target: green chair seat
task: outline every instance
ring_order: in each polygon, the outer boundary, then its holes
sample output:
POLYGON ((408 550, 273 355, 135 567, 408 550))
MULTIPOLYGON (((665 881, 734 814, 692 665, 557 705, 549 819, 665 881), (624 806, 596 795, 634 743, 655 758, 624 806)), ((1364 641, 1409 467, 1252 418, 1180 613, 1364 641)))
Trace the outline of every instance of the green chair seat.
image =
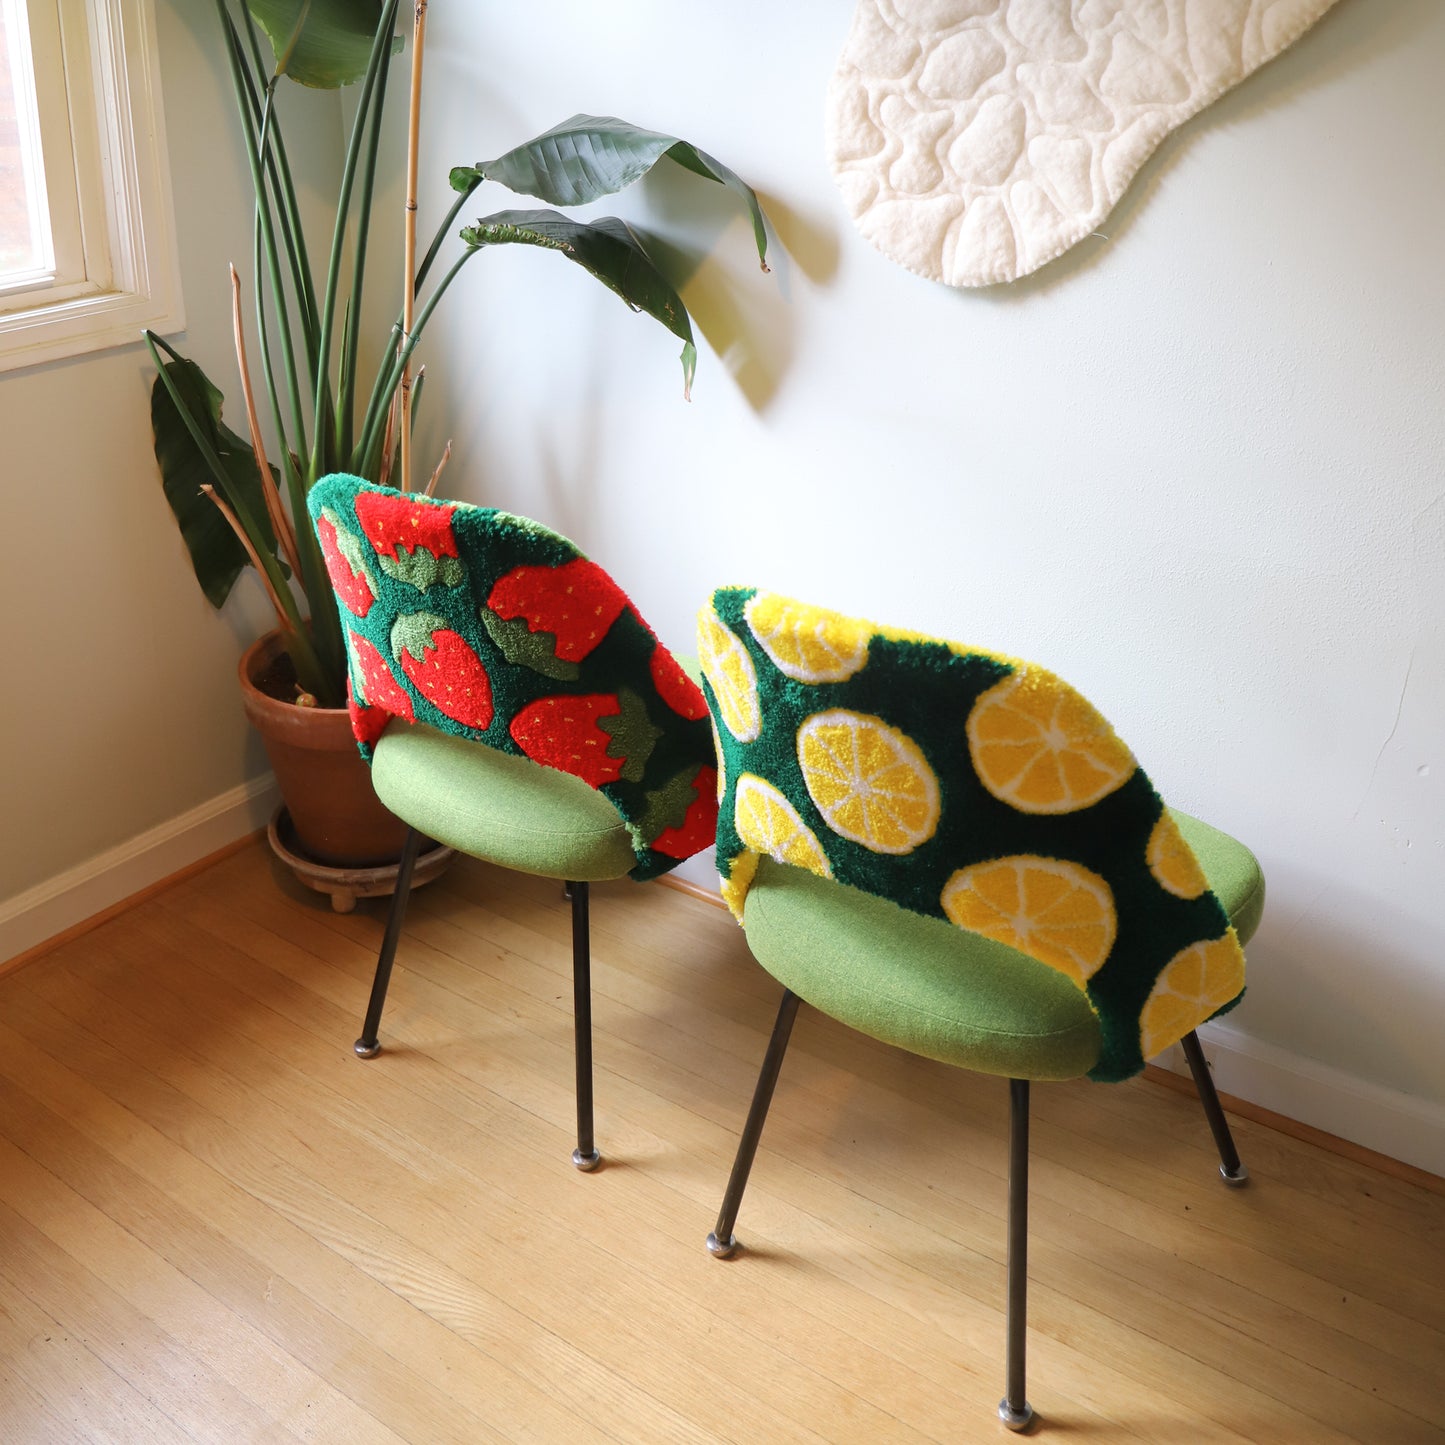
MULTIPOLYGON (((926 917, 842 883, 764 857, 746 897, 744 923, 750 950, 779 982, 813 1006, 868 1035, 939 1061, 1012 1078, 1055 1080, 1081 1076, 1095 1064, 1101 1043, 1098 1021, 1085 995, 1066 976, 1029 956, 940 919, 926 917)), ((1263 907, 1264 878, 1252 853, 1228 835, 1176 811, 1175 818, 1243 941, 1255 930, 1263 907)))
POLYGON ((516 871, 583 882, 624 878, 636 863, 633 842, 621 817, 605 796, 577 777, 512 754, 419 724, 392 723, 375 745, 371 774, 375 792, 387 808, 420 832, 469 855, 516 871))
POLYGON ((1265 899, 1265 880, 1260 864, 1249 849, 1226 833, 1177 810, 1168 809, 1203 869, 1210 888, 1226 911, 1242 945, 1247 943, 1256 931, 1262 916, 1265 899))
POLYGON ((1085 996, 1061 973, 1018 951, 833 880, 763 857, 745 900, 744 924, 749 947, 761 964, 784 986, 817 1009, 866 1034, 933 1059, 1007 1077, 1058 1079, 1078 1077, 1094 1065, 1100 1046, 1099 1024, 1085 996))

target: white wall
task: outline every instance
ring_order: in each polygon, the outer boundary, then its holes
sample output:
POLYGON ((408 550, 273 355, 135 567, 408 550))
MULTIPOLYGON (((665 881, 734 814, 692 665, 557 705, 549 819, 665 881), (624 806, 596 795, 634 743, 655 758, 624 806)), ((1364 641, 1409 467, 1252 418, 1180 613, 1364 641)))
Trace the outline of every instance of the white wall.
MULTIPOLYGON (((242 718, 234 677, 240 650, 270 623, 254 581, 244 578, 225 614, 216 615, 200 593, 163 495, 151 445, 148 398, 154 371, 144 346, 137 345, 6 374, 0 381, 0 430, 5 442, 6 535, 0 585, 9 657, 0 722, 4 826, 0 828, 0 925, 18 910, 34 918, 12 938, 0 927, 0 959, 32 942, 51 914, 39 907, 50 891, 135 851, 136 834, 154 840, 199 813, 207 816, 196 837, 215 839, 214 809, 265 776, 265 758, 242 718)), ((245 432, 231 342, 228 261, 249 270, 250 192, 212 7, 158 0, 157 11, 170 158, 189 332, 172 341, 202 364, 228 398, 227 421, 245 432)), ((334 96, 303 97, 293 142, 303 208, 313 217, 328 203, 340 155, 340 109, 334 96)))
MULTIPOLYGON (((1031 657, 1067 675, 1105 709, 1169 799, 1244 838, 1264 860, 1271 894, 1235 1036, 1423 1109, 1435 1128, 1445 1119, 1445 931, 1435 911, 1445 879, 1445 495, 1440 338, 1445 332, 1439 237, 1445 217, 1445 7, 1432 0, 1346 0, 1297 46, 1170 140, 1094 239, 1035 278, 984 293, 960 294, 913 277, 876 254, 851 228, 828 173, 822 131, 823 91, 849 22, 847 5, 599 6, 566 0, 545 10, 433 4, 424 149, 434 172, 492 155, 578 110, 617 114, 695 140, 757 185, 777 229, 773 275, 758 274, 739 213, 703 182, 678 175, 613 203, 666 238, 672 260, 695 272, 684 292, 706 334, 693 403, 682 403, 673 340, 552 254, 494 253, 477 258, 430 342, 427 447, 452 433, 458 448, 443 491, 536 514, 569 533, 624 580, 666 639, 688 647, 692 615, 713 584, 743 581, 1031 657)), ((478 211, 515 203, 485 190, 478 211)))

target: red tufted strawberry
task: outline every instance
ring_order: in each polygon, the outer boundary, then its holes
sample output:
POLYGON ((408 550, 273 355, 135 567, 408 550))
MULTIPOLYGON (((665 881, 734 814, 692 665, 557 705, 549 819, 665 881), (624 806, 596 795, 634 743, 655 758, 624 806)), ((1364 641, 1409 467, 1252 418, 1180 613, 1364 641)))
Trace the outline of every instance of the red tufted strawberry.
POLYGON ((660 732, 649 722, 643 702, 634 694, 624 689, 619 694, 555 695, 534 700, 515 715, 508 731, 523 752, 533 760, 577 776, 594 788, 621 778, 639 781, 660 732))
POLYGON ((691 786, 695 795, 679 825, 666 829, 653 839, 650 846, 656 851, 676 859, 685 859, 712 845, 715 841, 718 807, 716 796, 717 773, 715 768, 703 764, 692 780, 691 786))
MULTIPOLYGON (((385 714, 398 716, 409 721, 414 720, 414 712, 411 698, 398 682, 381 653, 364 637, 349 628, 347 642, 359 687, 355 688, 355 702, 365 709, 381 709, 385 714)), ((348 693, 353 693, 352 680, 348 678, 348 693)))
POLYGON ((494 585, 487 604, 504 621, 522 617, 532 633, 548 633, 555 639, 553 652, 561 662, 580 662, 600 643, 628 603, 625 594, 600 567, 580 556, 560 566, 522 565, 511 570, 494 585))
POLYGON ((650 670, 654 686, 662 700, 676 713, 689 720, 699 720, 708 717, 707 703, 701 690, 665 646, 658 641, 650 660, 650 670))
POLYGON ((465 576, 451 522, 456 506, 406 496, 372 492, 359 492, 355 502, 358 521, 377 555, 378 562, 387 575, 424 591, 436 584, 456 586, 465 576))
POLYGON ((391 651, 412 683, 444 715, 471 728, 486 729, 491 723, 494 711, 490 679, 477 653, 442 617, 429 613, 415 613, 398 616, 391 633, 391 651))
POLYGON ((391 721, 394 715, 380 707, 363 705, 356 700, 350 679, 347 681, 347 706, 353 733, 358 742, 368 747, 373 746, 391 721))
POLYGON ((377 588, 366 564, 363 544, 344 524, 332 509, 323 507, 316 524, 317 532, 328 575, 339 600, 356 616, 364 618, 376 598, 377 588))

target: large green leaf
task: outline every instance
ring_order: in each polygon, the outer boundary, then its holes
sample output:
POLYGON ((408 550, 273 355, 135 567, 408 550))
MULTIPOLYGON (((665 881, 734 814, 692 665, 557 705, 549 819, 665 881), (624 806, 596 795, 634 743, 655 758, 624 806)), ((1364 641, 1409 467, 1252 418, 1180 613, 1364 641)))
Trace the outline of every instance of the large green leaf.
POLYGON ((680 297, 655 266, 635 236, 622 220, 608 216, 588 223, 571 220, 552 210, 499 212, 463 229, 460 236, 472 249, 503 244, 525 244, 556 251, 587 270, 634 309, 653 316, 684 342, 681 358, 685 380, 685 394, 689 394, 697 359, 688 312, 680 297))
POLYGON ((636 182, 664 156, 698 175, 724 185, 740 196, 750 211, 759 259, 765 263, 767 241, 762 211, 754 191, 730 169, 684 140, 636 126, 616 118, 579 114, 494 160, 452 170, 451 185, 462 191, 478 177, 501 183, 515 192, 536 197, 553 205, 576 206, 616 192, 636 182))
MULTIPOLYGON (((206 457, 183 418, 163 380, 158 376, 152 390, 151 411, 156 455, 161 470, 164 490, 188 549, 199 584, 213 607, 221 608, 249 557, 216 505, 199 490, 204 485, 219 485, 206 457)), ((224 469, 228 487, 245 500, 261 531, 257 544, 274 553, 277 543, 266 512, 255 455, 250 445, 221 423, 223 397, 195 363, 183 360, 166 362, 165 369, 192 418, 224 469)))
MULTIPOLYGON (((385 8, 380 0, 244 0, 249 11, 265 33, 276 57, 277 69, 299 83, 313 88, 334 89, 356 82, 366 72, 375 34, 385 8)), ((396 38, 393 49, 401 49, 401 37, 396 38)))

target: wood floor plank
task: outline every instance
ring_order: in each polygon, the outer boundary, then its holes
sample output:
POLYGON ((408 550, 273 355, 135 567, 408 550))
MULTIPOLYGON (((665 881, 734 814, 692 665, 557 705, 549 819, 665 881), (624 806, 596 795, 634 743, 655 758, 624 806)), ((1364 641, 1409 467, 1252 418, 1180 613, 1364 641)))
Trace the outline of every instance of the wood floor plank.
MULTIPOLYGON (((1271 1278, 1261 1281, 1261 1268, 1270 1273, 1271 1260, 1236 1237, 1240 1226, 1250 1221, 1240 1215, 1260 1193, 1245 1195, 1220 1188, 1213 1168, 1197 1169, 1176 1177, 1170 1186, 1176 1197, 1154 1207, 1151 1196, 1156 1186, 1149 1168, 1124 1175, 1117 1168, 1118 1153, 1109 1154, 1102 1146, 1098 1155, 1108 1160, 1112 1177, 1105 1183, 1079 1179, 1077 1172, 1069 1172, 1064 1185, 1069 1191, 1070 1203, 1077 1206, 1081 1186, 1098 1202, 1095 1223, 1105 1224, 1118 1216, 1119 1202, 1116 1191, 1131 1186, 1140 1202, 1150 1201, 1151 1215, 1162 1233, 1197 1237, 1200 1225, 1215 1227, 1218 1246, 1228 1251, 1230 1262, 1219 1265, 1226 1285, 1256 1291, 1262 1287, 1274 1289, 1270 1297, 1277 1306, 1294 1293, 1307 1275, 1298 1269, 1281 1285, 1271 1278)), ((1347 1219, 1342 1229, 1344 1259, 1328 1261, 1336 1266, 1337 1279, 1321 1283, 1310 1303, 1310 1317, 1315 1319, 1322 1308, 1333 1315, 1330 1327, 1368 1347, 1398 1345, 1397 1358, 1401 1363, 1418 1356, 1422 1327, 1428 1335, 1437 1334, 1418 1319, 1401 1321, 1393 1311, 1384 1311, 1375 1305, 1375 1298, 1390 1297, 1397 1308, 1413 1296, 1423 1301, 1422 1313, 1428 1312, 1438 1293, 1409 1266, 1407 1250, 1396 1251, 1403 1262, 1395 1270, 1382 1269, 1347 1219), (1346 1293, 1328 1287, 1334 1282, 1341 1283, 1346 1293)), ((1086 1084, 1070 1090, 1056 1087, 1035 1090, 1041 1129, 1062 1109, 1077 1132, 1080 1114, 1088 1119, 1103 1146, 1129 1139, 1130 1130, 1101 1135, 1098 1120, 1089 1117, 1091 1101, 1116 1091, 1086 1084), (1070 1098, 1083 1100, 1075 1107, 1070 1098)), ((650 1020, 647 1047, 655 1052, 669 1042, 659 1037, 655 1024, 666 1004, 650 994, 642 1000, 637 1018, 650 1020)), ((447 932, 437 924, 421 923, 409 938, 409 963, 424 967, 428 959, 419 956, 418 940, 443 941, 447 932)), ((995 1158, 1000 1169, 1003 1157, 997 1143, 1002 1136, 1002 1117, 996 1114, 989 1135, 980 1139, 982 1156, 995 1158)), ((1312 1221, 1308 1199, 1302 1203, 1287 1193, 1280 1207, 1291 1218, 1297 1219, 1306 1232, 1312 1221)), ((687 1051, 699 1058, 707 1053, 691 1038, 678 1038, 674 1052, 687 1051)), ((790 1081, 796 1081, 799 1058, 807 1056, 808 1046, 804 1040, 790 1060, 790 1081)), ((961 1076, 957 1070, 943 1070, 947 1084, 957 1092, 961 1076)), ((900 1066, 927 1073, 917 1067, 926 1063, 898 1055, 900 1066)), ((613 1017, 612 1031, 621 1033, 629 1022, 613 1017)), ((477 988, 496 987, 497 979, 479 981, 477 988)), ((1178 1132, 1179 1101, 1170 1101, 1175 1104, 1174 1133, 1178 1132)), ((907 1132, 889 1128, 884 1134, 895 1138, 907 1132)), ((1282 1194, 1276 1179, 1272 1183, 1272 1197, 1282 1194)), ((1319 1353, 1318 1342, 1310 1341, 1311 1357, 1319 1353)), ((1415 1370, 1404 1371, 1407 1380, 1415 1380, 1415 1370)), ((861 1126, 856 1114, 851 1117, 852 1128, 861 1126)), ((990 1207, 986 1217, 992 1222, 997 1212, 990 1207)), ((1156 1126, 1148 1134, 1157 1140, 1160 1134, 1156 1126)), ((607 989, 606 977, 599 979, 599 989, 607 989)), ((741 1077, 750 1080, 751 1063, 741 1077)), ((1306 1263, 1318 1263, 1317 1255, 1306 1263)), ((1161 1092, 1144 1087, 1149 1094, 1161 1092)), ((1105 1113, 1105 1122, 1115 1116, 1105 1113)), ((1417 1190, 1422 1199, 1430 1197, 1417 1190)))
MULTIPOLYGON (((141 1384, 133 1384, 104 1363, 86 1344, 58 1321, 50 1308, 36 1304, 27 1291, 12 1287, 4 1290, 0 1310, 0 1359, 5 1365, 0 1381, 13 1381, 15 1417, 43 1420, 46 1433, 34 1436, 35 1441, 74 1441, 84 1445, 99 1439, 132 1445, 194 1445, 196 1437, 149 1401, 141 1384)), ((0 1396, 0 1420, 9 1421, 12 1400, 0 1396)))
MULTIPOLYGON (((23 1445, 91 1441, 625 1442, 922 1442, 995 1438, 1002 1371, 1007 1103, 1001 1084, 900 1054, 804 1010, 739 1220, 740 1257, 721 1265, 703 1251, 779 995, 729 916, 679 892, 627 883, 593 888, 594 1012, 600 1172, 582 1177, 568 1165, 573 1133, 570 912, 556 885, 464 861, 413 898, 375 1062, 350 1053, 374 967, 384 904, 338 916, 249 846, 0 979, 0 1439, 23 1445)), ((1033 1113, 1029 1365, 1040 1434, 1176 1444, 1445 1440, 1445 1197, 1244 1120, 1234 1126, 1254 1179, 1246 1191, 1223 1190, 1197 1102, 1142 1081, 1037 1087, 1033 1113)))
MULTIPOLYGON (((493 1132, 485 1136, 469 1122, 419 1111, 397 1089, 385 1070, 343 1060, 334 1061, 351 1077, 360 1069, 370 1086, 364 1111, 348 1106, 347 1096, 313 1072, 289 1078, 290 1065, 278 1065, 278 1059, 295 1058, 301 1066, 316 1052, 310 1040, 285 1037, 287 1023, 267 1023, 267 1056, 248 1046, 212 1051, 207 1061, 211 1071, 225 1070, 263 1090, 277 1090, 281 1097, 311 1096, 332 1117, 344 1118, 355 1139, 350 1148, 370 1144, 405 1167, 409 1175, 435 1182, 441 1172, 437 1162, 419 1150, 422 1143, 455 1163, 467 1174, 469 1190, 486 1190, 488 1182, 473 1175, 478 1158, 487 1161, 488 1172, 517 1192, 522 1181, 541 1192, 560 1161, 537 1152, 523 1156, 493 1132)), ((807 1364, 826 1373, 841 1388, 870 1369, 896 1386, 906 1386, 913 1372, 900 1358, 882 1359, 857 1335, 843 1336, 828 1319, 816 1316, 807 1364)), ((618 1238, 618 1226, 632 1235, 640 1224, 632 1206, 619 1218, 615 1204, 612 1210, 581 1208, 556 1221, 558 1226, 587 1240, 587 1248, 618 1256, 621 1264, 635 1252, 630 1238, 618 1238)), ((727 1312, 713 1327, 744 1329, 777 1342, 769 1330, 771 1315, 746 1291, 728 1300, 727 1312)), ((700 1250, 700 1233, 689 1232, 675 1240, 674 1264, 706 1281, 723 1273, 700 1250)), ((178 1047, 176 1038, 189 1015, 179 998, 170 1009, 158 1008, 158 990, 148 989, 150 1017, 168 1013, 168 1049, 178 1047)), ((940 1401, 929 1410, 930 1418, 914 1422, 921 1429, 948 1432, 948 1414, 940 1401)), ((159 989, 167 986, 165 958, 156 950, 143 964, 159 989)), ((653 1233, 649 1261, 657 1266, 664 1243, 653 1233)), ((936 1397, 920 1377, 917 1399, 930 1402, 936 1397)), ((235 1013, 237 1029, 246 1028, 243 1013, 235 1013)), ((746 1355, 738 1357, 739 1369, 747 1365, 746 1355)))
POLYGON ((194 1356, 299 1438, 346 1439, 360 1445, 396 1445, 398 1438, 238 1315, 135 1236, 5 1139, 0 1141, 0 1200, 91 1272, 108 1289, 128 1301, 173 1338, 185 1340, 194 1356))
POLYGON ((271 1445, 295 1445, 302 1438, 286 1430, 205 1365, 186 1345, 159 1329, 143 1313, 106 1286, 22 1217, 0 1204, 0 1235, 5 1241, 4 1257, 0 1259, 0 1283, 9 1291, 43 1304, 61 1329, 84 1342, 85 1348, 118 1377, 132 1382, 149 1403, 170 1421, 184 1420, 198 1445, 227 1445, 236 1439, 263 1441, 271 1445))
MULTIPOLYGON (((468 1339, 486 1335, 494 1359, 515 1369, 525 1351, 527 1329, 539 1339, 544 1356, 533 1365, 584 1384, 592 1375, 597 1399, 612 1397, 648 1432, 681 1439, 689 1433, 678 1417, 656 1409, 639 1387, 618 1399, 618 1373, 603 1378, 582 1353, 559 1348, 555 1330, 579 1310, 598 1309, 604 1302, 587 1290, 589 1250, 574 1244, 571 1259, 554 1244, 532 1260, 539 1273, 527 1280, 517 1305, 490 1321, 479 1306, 485 1281, 494 1271, 493 1236, 505 1238, 511 1262, 520 1264, 530 1246, 527 1214, 502 1192, 484 1225, 466 1226, 492 1185, 478 1175, 462 1176, 402 1133, 388 1138, 367 1115, 338 1098, 330 1101, 336 1114, 345 1114, 345 1130, 314 1103, 322 1091, 292 1078, 272 1053, 254 1071, 255 1051, 246 1045, 226 1060, 213 1057, 202 1070, 183 1058, 174 1078, 208 1113, 206 1133, 226 1146, 225 1172, 284 1216, 387 1283, 391 1289, 468 1339), (303 1154, 310 1169, 343 1169, 357 1205, 353 1208, 291 1164, 303 1154), (412 1238, 390 1243, 384 1223, 408 1220, 412 1238), (239 1111, 250 1121, 244 1140, 225 1125, 225 1114, 239 1111), (274 1089, 274 1097, 253 1095, 243 1073, 274 1089), (539 1272, 547 1262, 557 1265, 557 1280, 539 1272), (540 1326, 520 1311, 523 1305, 542 1316, 540 1326), (538 1310, 543 1294, 550 1296, 550 1311, 538 1310)), ((494 1384, 490 1407, 500 1415, 509 1412, 529 1431, 539 1425, 560 1434, 570 1407, 535 1390, 510 1402, 494 1384)), ((626 1361, 630 1317, 640 1312, 624 1304, 605 1332, 626 1361)), ((143 1043, 166 1040, 138 1019, 130 1033, 143 1043)))
MULTIPOLYGON (((1332 1373, 1316 1361, 1321 1349, 1320 1341, 1307 1330, 1305 1335, 1304 1360, 1286 1360, 1286 1369, 1293 1369, 1297 1395, 1307 1402, 1321 1429, 1328 1428, 1328 1422, 1342 1413, 1347 1418, 1371 1412, 1371 1399, 1360 1391, 1380 1389, 1381 1379, 1387 1387, 1393 1381, 1400 1389, 1385 1394, 1386 1400, 1394 1400, 1396 1393, 1413 1398, 1418 1408, 1428 1411, 1434 1407, 1433 1386, 1428 1384, 1421 1389, 1416 1371, 1399 1369, 1394 1362, 1365 1347, 1359 1353, 1376 1356, 1372 1372, 1369 1361, 1361 1362, 1354 1372, 1358 1382, 1336 1381, 1332 1373)), ((435 922, 418 921, 409 931, 410 957, 413 963, 429 961, 419 957, 418 940, 428 940, 451 950, 453 958, 461 951, 453 940, 448 941, 446 928, 435 922)), ((435 957, 430 960, 429 981, 439 988, 458 986, 443 977, 448 961, 443 951, 440 964, 435 957)), ((490 952, 495 960, 503 956, 495 947, 498 937, 507 938, 507 930, 494 922, 488 932, 490 952)), ((1412 1423, 1407 1413, 1395 1418, 1395 1407, 1390 1405, 1383 1408, 1384 1424, 1395 1423, 1407 1429, 1412 1423)), ((1156 1292, 1143 1298, 1152 1301, 1156 1313, 1168 1306, 1168 1301, 1156 1292)), ((1268 1378, 1271 1370, 1278 1375, 1278 1368, 1261 1366, 1256 1371, 1255 1378, 1268 1378)), ((985 1210, 984 1215, 995 1230, 999 1208, 985 1210)), ((1227 1363, 1228 1352, 1221 1343, 1214 1358, 1227 1363)), ((532 984, 533 991, 541 998, 549 987, 544 981, 542 985, 532 984)), ((555 952, 562 947, 562 939, 552 939, 547 952, 555 952)), ((340 932, 348 932, 351 926, 344 923, 339 927, 328 919, 328 926, 340 932)), ((528 944, 516 935, 507 940, 518 948, 528 944)), ((1338 1350, 1335 1358, 1349 1359, 1348 1345, 1342 1355, 1338 1350)), ((500 980, 491 978, 488 986, 496 988, 500 980)), ((1313 1322, 1300 1316, 1303 1323, 1312 1328, 1313 1322)), ((467 993, 470 986, 463 984, 460 992, 467 993)), ((1225 1194, 1215 1183, 1215 1194, 1225 1194)), ((1211 1174, 1203 1174, 1202 1179, 1211 1180, 1211 1174)), ((909 1137, 905 1131, 894 1137, 909 1137)), ((1236 1376, 1240 1367, 1233 1366, 1236 1376)), ((949 1071, 956 1078, 956 1071, 949 1071)))
MULTIPOLYGON (((996 1301, 1000 1296, 1001 1290, 995 1282, 990 1280, 988 1290, 989 1300, 996 1301)), ((990 1219, 990 1225, 996 1234, 999 1233, 998 1221, 1001 1211, 996 1210, 991 1212, 990 1219)), ((1333 1382, 1326 1380, 1323 1387, 1323 1393, 1327 1396, 1333 1392, 1333 1382)), ((410 949, 410 955, 414 960, 417 952, 416 939, 412 938, 409 945, 410 949)), ((1160 1368, 1160 1374, 1167 1377, 1170 1372, 1167 1364, 1160 1368)), ((1322 1421, 1317 1428, 1324 1432, 1327 1428, 1322 1421)), ((498 985, 498 980, 494 979, 490 982, 494 988, 498 985)), ((428 931, 423 924, 421 931, 424 936, 428 931)), ((540 988, 538 994, 545 994, 546 988, 540 988)), ((1306 1392, 1312 1396, 1319 1392, 1311 1390, 1306 1392)), ((480 1017, 477 1024, 480 1026, 480 1017)), ((1302 1423, 1297 1420, 1297 1424, 1302 1423)))

